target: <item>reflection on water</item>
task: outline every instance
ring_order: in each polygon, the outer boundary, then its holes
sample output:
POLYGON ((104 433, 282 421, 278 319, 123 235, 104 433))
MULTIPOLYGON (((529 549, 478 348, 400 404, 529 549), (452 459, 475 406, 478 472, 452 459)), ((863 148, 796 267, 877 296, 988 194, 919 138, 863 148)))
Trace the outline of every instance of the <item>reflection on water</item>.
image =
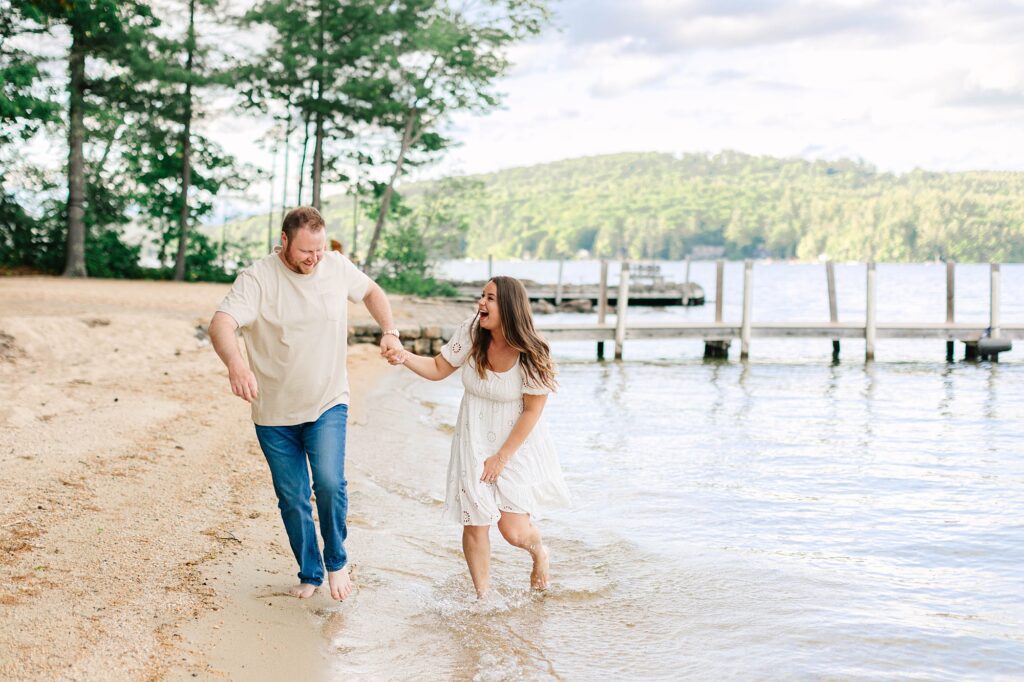
MULTIPOLYGON (((1018 428, 1024 417, 1024 366, 917 363, 800 364, 689 362, 592 363, 562 359, 560 393, 550 402, 548 417, 577 506, 542 523, 554 551, 554 587, 538 598, 514 580, 527 570, 522 556, 496 551, 499 605, 483 611, 469 600, 468 578, 456 573, 439 583, 424 609, 424 627, 443 627, 445 639, 461 652, 453 674, 468 679, 576 679, 605 674, 635 679, 750 677, 766 678, 993 677, 1024 674, 1024 525, 1024 461, 1018 428)), ((443 406, 459 400, 456 386, 419 384, 414 390, 443 406)))
POLYGON ((932 677, 1024 674, 1024 602, 1019 585, 1024 584, 1024 464, 1018 426, 1024 416, 1024 369, 1017 365, 872 364, 830 365, 727 364, 690 362, 666 366, 658 362, 608 365, 562 363, 563 395, 549 412, 552 431, 561 436, 563 460, 581 508, 558 517, 560 533, 582 533, 592 543, 595 529, 637 545, 623 556, 620 570, 633 593, 622 608, 639 610, 652 631, 674 631, 691 646, 664 649, 656 666, 641 652, 637 626, 614 634, 638 647, 621 663, 640 666, 656 677, 682 671, 707 678, 721 675, 878 677, 898 673, 932 677), (603 380, 612 383, 623 402, 609 411, 603 380))

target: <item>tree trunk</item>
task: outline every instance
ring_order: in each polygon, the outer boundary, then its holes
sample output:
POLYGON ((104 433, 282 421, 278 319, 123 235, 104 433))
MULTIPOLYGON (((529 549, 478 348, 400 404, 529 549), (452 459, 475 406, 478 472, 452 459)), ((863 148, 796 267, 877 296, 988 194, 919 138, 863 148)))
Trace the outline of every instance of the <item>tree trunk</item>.
POLYGON ((312 171, 312 206, 319 211, 321 207, 321 180, 323 161, 323 126, 322 115, 319 111, 316 116, 314 153, 312 171))
POLYGON ((319 33, 317 61, 318 74, 316 100, 317 109, 316 114, 315 137, 315 143, 312 176, 312 205, 318 212, 321 208, 321 179, 323 167, 323 149, 324 127, 322 108, 324 81, 323 77, 324 43, 324 15, 323 4, 321 0, 319 18, 319 33))
POLYGON ((285 152, 284 161, 282 189, 282 204, 281 219, 282 225, 288 209, 287 196, 289 178, 288 173, 290 145, 290 136, 293 129, 290 104, 286 110, 287 119, 286 130, 284 141, 285 152))
POLYGON ((296 206, 302 206, 302 200, 304 180, 305 166, 307 155, 309 136, 309 127, 310 117, 308 111, 304 114, 304 137, 299 172, 297 199, 296 206))
POLYGON ((84 116, 85 66, 86 54, 82 44, 81 29, 73 20, 71 25, 72 39, 69 64, 69 166, 68 173, 69 191, 67 205, 67 224, 66 263, 63 275, 67 277, 87 277, 85 259, 85 242, 84 205, 85 182, 84 165, 84 116))
POLYGON ((412 133, 417 116, 416 110, 411 110, 404 129, 399 155, 393 172, 383 195, 380 208, 374 228, 373 234, 364 261, 364 266, 367 270, 371 267, 381 233, 388 214, 396 180, 400 175, 405 156, 414 141, 412 133))
POLYGON ((192 75, 195 47, 195 26, 194 22, 195 8, 195 0, 189 0, 189 24, 187 42, 187 51, 184 124, 182 145, 183 153, 182 163, 181 202, 179 221, 179 240, 175 268, 174 281, 184 281, 186 272, 186 262, 190 216, 189 212, 188 195, 191 181, 190 136, 192 112, 192 75))
POLYGON ((268 208, 267 254, 272 253, 275 245, 274 240, 273 217, 273 207, 274 182, 276 170, 276 159, 277 149, 275 144, 272 154, 272 159, 269 183, 268 198, 269 196, 268 208))

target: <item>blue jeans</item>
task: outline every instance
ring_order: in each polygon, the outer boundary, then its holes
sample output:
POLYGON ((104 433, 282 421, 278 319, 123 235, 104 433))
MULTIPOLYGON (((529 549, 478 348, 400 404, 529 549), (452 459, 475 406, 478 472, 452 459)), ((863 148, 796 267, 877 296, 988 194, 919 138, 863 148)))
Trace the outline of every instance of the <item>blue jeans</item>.
POLYGON ((345 442, 348 405, 340 404, 326 411, 315 421, 292 426, 255 426, 257 437, 270 469, 279 507, 293 554, 299 565, 298 577, 302 583, 320 585, 324 578, 324 563, 328 571, 337 571, 346 564, 347 556, 343 544, 347 536, 347 483, 344 473, 345 442), (315 530, 310 498, 314 492, 324 546, 322 561, 315 530), (310 469, 313 483, 310 489, 310 469))

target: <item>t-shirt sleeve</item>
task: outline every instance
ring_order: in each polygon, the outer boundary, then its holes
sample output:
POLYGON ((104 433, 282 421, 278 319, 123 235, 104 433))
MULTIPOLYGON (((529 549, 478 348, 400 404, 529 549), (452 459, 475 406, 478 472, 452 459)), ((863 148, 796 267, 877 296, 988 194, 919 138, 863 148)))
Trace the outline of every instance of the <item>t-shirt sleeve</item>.
POLYGON ((247 268, 239 273, 229 292, 222 301, 217 310, 227 314, 233 318, 240 328, 248 326, 256 320, 261 296, 261 288, 255 275, 247 268))
POLYGON ((463 365, 470 355, 472 343, 471 332, 472 325, 475 318, 471 318, 460 325, 445 345, 441 349, 441 356, 454 367, 459 367, 463 365))
POLYGON ((371 280, 368 276, 356 267, 347 257, 339 254, 342 261, 342 269, 343 277, 348 293, 348 297, 351 302, 357 303, 362 301, 368 290, 371 280))

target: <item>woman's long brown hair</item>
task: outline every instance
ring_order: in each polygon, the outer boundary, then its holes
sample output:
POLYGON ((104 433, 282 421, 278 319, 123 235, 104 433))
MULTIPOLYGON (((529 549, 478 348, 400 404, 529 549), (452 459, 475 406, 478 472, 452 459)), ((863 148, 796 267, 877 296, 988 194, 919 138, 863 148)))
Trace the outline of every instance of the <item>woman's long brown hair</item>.
MULTIPOLYGON (((508 344, 520 353, 519 361, 529 383, 535 386, 544 386, 554 391, 557 387, 555 367, 550 357, 549 346, 534 328, 528 294, 523 284, 516 277, 498 276, 491 279, 497 290, 497 300, 503 333, 508 344)), ((474 359, 478 375, 484 380, 488 367, 487 352, 492 336, 490 331, 482 328, 475 319, 471 355, 474 359)))

